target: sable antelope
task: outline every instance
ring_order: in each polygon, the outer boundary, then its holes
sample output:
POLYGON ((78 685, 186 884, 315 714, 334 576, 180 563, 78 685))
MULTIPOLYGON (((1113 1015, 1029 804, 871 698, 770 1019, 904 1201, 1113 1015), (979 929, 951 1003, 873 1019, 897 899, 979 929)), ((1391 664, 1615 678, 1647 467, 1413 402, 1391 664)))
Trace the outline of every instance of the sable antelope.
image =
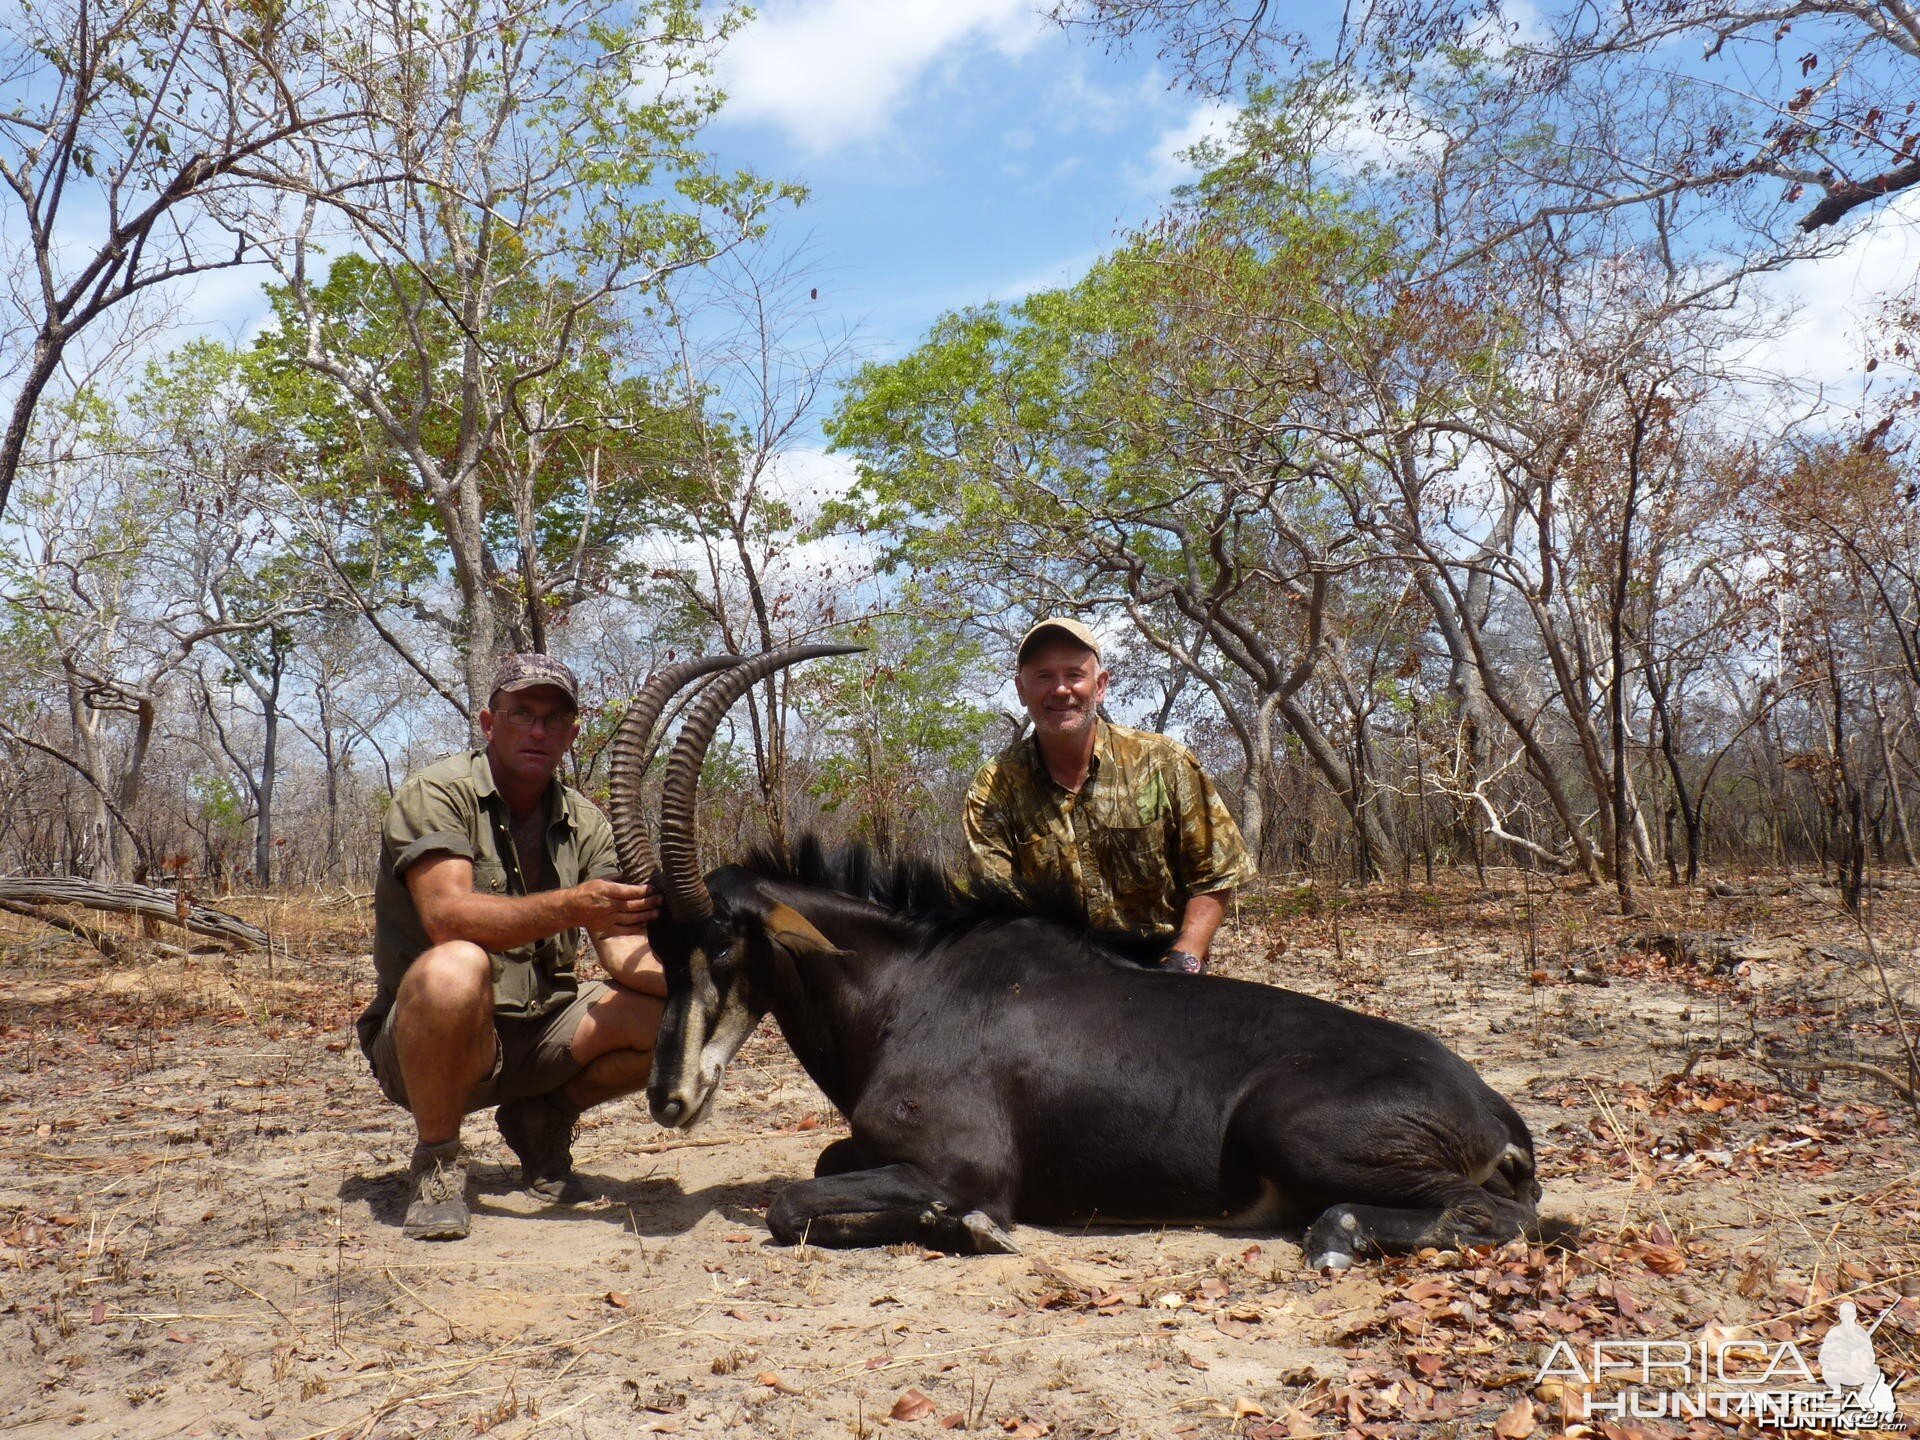
MULTIPOLYGON (((658 870, 670 915, 652 928, 671 991, 657 1044, 648 1100, 658 1123, 684 1129, 705 1114, 729 1060, 769 1010, 798 1060, 853 1128, 819 1157, 815 1179, 782 1189, 767 1215, 775 1240, 845 1247, 914 1241, 951 1251, 1013 1250, 1009 1223, 1094 1218, 1265 1228, 1305 1224, 1305 1251, 1316 1268, 1345 1268, 1357 1254, 1503 1242, 1534 1226, 1539 1191, 1527 1125, 1466 1063, 1425 1032, 1286 990, 1226 978, 1155 973, 1129 963, 1124 944, 1020 897, 971 898, 923 862, 876 869, 859 850, 830 857, 808 842, 792 861, 761 854, 703 875, 694 838, 695 791, 702 762, 722 715, 755 682, 780 668, 845 648, 816 646, 766 654, 721 668, 690 703, 661 785, 658 870)), ((624 866, 632 877, 656 872, 639 794, 664 696, 645 698, 615 739, 613 820, 624 866)), ((655 680, 667 692, 695 673, 679 666, 655 680)))

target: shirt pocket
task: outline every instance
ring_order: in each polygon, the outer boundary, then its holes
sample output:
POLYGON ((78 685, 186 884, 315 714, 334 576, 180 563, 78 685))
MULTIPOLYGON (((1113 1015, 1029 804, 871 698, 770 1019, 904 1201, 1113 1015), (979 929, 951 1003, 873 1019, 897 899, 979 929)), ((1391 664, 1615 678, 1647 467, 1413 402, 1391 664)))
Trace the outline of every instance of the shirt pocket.
POLYGON ((1166 865, 1164 831, 1160 826, 1100 827, 1090 838, 1095 861, 1117 900, 1133 897, 1161 897, 1168 888, 1171 878, 1166 865))
POLYGON ((528 949, 524 947, 506 954, 490 953, 495 1013, 516 1016, 532 1013, 540 1000, 543 988, 528 949))
POLYGON ((1021 881, 1044 881, 1071 882, 1075 876, 1071 861, 1056 836, 1042 833, 1014 840, 1012 844, 1014 879, 1021 881))
MULTIPOLYGON (((476 894, 506 897, 514 894, 511 878, 503 864, 495 859, 483 856, 473 861, 473 889, 476 894)), ((513 977, 502 975, 502 963, 530 964, 540 956, 543 942, 530 942, 494 955, 494 976, 497 994, 512 989, 516 983, 513 977)))

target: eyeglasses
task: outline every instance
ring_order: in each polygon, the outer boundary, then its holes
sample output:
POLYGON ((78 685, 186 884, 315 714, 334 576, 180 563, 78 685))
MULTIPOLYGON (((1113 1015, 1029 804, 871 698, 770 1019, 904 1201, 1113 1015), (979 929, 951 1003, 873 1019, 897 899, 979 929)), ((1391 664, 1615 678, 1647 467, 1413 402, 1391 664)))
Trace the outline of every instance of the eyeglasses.
POLYGON ((536 712, 522 704, 498 713, 498 718, 515 728, 531 731, 542 726, 550 732, 565 728, 575 720, 576 712, 572 710, 562 710, 550 712, 536 712))

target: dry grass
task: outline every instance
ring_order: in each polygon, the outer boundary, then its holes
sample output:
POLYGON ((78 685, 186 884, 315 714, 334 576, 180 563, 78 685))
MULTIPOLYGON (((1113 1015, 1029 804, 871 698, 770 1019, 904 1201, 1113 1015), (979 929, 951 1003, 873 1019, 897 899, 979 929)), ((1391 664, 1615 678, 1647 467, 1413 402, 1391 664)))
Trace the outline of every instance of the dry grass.
MULTIPOLYGON (((301 896, 221 902, 275 934, 275 954, 155 956, 124 964, 0 917, 0 1342, 14 1362, 0 1377, 0 1434, 374 1436, 875 1435, 940 1428, 1060 1436, 1479 1435, 1526 1400, 1543 1440, 1555 1422, 1528 1379, 1544 1336, 1690 1334, 1709 1323, 1816 1336, 1842 1294, 1874 1313, 1920 1291, 1920 1144, 1910 1110, 1861 1073, 1812 1077, 1801 1097, 1744 1058, 1756 1035, 1874 1055, 1897 1043, 1886 995, 1868 967, 1823 959, 1805 945, 1858 946, 1860 933, 1823 894, 1650 893, 1651 918, 1624 921, 1598 896, 1504 872, 1484 890, 1462 882, 1366 894, 1274 885, 1242 904, 1223 941, 1222 969, 1415 1020, 1447 1038, 1517 1102, 1536 1130, 1550 1211, 1583 1227, 1572 1254, 1535 1247, 1371 1265, 1332 1282, 1304 1273, 1290 1238, 1175 1230, 1020 1231, 1026 1255, 962 1260, 900 1249, 836 1254, 769 1247, 759 1215, 777 1185, 802 1175, 840 1126, 775 1037, 763 1031, 741 1055, 713 1126, 696 1137, 665 1137, 631 1104, 589 1116, 576 1155, 610 1199, 574 1213, 536 1213, 516 1189, 490 1124, 470 1128, 479 1204, 475 1235, 456 1247, 408 1246, 395 1231, 407 1137, 373 1089, 346 1029, 372 984, 364 909, 301 896), (1649 928, 1787 937, 1798 955, 1716 973, 1641 949, 1649 928), (932 1402, 925 1420, 888 1418, 910 1391, 932 1402)), ((1912 988, 1920 896, 1883 892, 1874 926, 1899 998, 1912 988)), ((1881 1331, 1881 1360, 1892 1373, 1920 1374, 1920 1304, 1910 1298, 1881 1331)))

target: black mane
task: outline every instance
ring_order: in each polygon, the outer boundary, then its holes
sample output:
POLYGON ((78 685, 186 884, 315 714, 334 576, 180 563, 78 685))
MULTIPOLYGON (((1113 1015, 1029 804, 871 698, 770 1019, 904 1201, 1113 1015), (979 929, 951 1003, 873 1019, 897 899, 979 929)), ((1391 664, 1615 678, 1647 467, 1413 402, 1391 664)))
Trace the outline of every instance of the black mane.
POLYGON ((1073 889, 1059 884, 1004 885, 978 881, 916 856, 881 861, 861 842, 830 848, 809 832, 789 854, 762 845, 749 852, 742 866, 761 878, 824 888, 877 904, 927 929, 932 938, 946 940, 994 925, 1037 918, 1063 927, 1075 938, 1106 948, 1135 963, 1156 963, 1164 944, 1134 936, 1090 928, 1073 889))

